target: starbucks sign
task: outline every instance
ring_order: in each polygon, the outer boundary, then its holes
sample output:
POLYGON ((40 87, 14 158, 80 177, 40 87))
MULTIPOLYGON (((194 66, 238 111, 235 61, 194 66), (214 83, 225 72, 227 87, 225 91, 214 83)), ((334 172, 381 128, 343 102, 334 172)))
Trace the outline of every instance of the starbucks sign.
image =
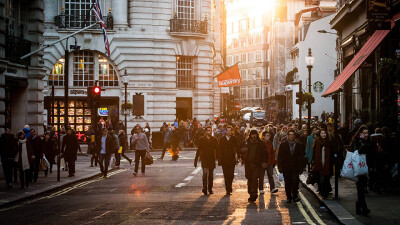
POLYGON ((318 81, 314 83, 313 86, 313 90, 318 93, 320 93, 324 90, 324 86, 322 82, 318 81))

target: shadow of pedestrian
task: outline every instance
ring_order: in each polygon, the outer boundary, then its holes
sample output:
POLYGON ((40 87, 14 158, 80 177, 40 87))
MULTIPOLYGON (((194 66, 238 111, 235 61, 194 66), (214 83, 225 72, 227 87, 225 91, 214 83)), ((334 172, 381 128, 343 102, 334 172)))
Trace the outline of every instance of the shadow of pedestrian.
MULTIPOLYGON (((174 221, 199 221, 202 217, 207 215, 207 210, 203 208, 208 201, 210 196, 208 195, 203 195, 199 197, 190 206, 184 207, 187 209, 183 211, 176 211, 173 213, 171 213, 167 220, 174 221)), ((180 207, 177 208, 180 209, 180 207)))
POLYGON ((231 201, 230 200, 231 196, 229 195, 225 195, 221 198, 220 198, 218 202, 207 214, 208 218, 207 220, 218 220, 216 221, 224 220, 228 219, 229 215, 231 215, 234 209, 233 206, 230 213, 230 205, 231 201))

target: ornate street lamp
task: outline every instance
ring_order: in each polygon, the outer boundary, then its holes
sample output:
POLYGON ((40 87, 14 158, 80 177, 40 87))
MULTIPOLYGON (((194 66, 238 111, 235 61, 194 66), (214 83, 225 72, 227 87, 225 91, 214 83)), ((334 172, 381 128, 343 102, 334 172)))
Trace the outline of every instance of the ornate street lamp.
MULTIPOLYGON (((308 83, 309 87, 309 92, 311 95, 311 69, 313 68, 314 60, 315 60, 311 53, 311 48, 309 48, 308 51, 308 56, 305 57, 305 61, 308 69, 309 75, 308 83)), ((309 132, 311 129, 311 101, 312 100, 308 99, 308 120, 307 125, 309 132)))

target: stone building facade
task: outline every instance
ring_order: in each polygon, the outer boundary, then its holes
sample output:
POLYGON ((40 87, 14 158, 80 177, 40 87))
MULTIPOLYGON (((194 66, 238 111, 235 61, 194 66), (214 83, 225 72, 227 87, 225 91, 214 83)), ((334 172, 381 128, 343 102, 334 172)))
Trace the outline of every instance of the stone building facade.
POLYGON ((44 0, 0 0, 0 133, 4 133, 4 128, 10 128, 14 133, 21 129, 27 124, 36 129, 41 133, 43 132, 43 115, 43 84, 42 80, 45 76, 45 71, 43 67, 43 51, 22 60, 19 58, 40 47, 43 42, 44 24, 44 0))
MULTIPOLYGON (((155 2, 126 0, 101 0, 102 10, 105 19, 111 54, 109 58, 105 53, 102 31, 96 27, 75 35, 75 39, 69 37, 69 45, 77 43, 81 50, 73 50, 65 60, 65 41, 45 50, 44 63, 46 71, 45 84, 46 94, 50 96, 51 88, 54 84, 56 103, 54 122, 62 124, 60 114, 67 113, 71 115, 69 123, 78 131, 87 130, 86 111, 86 89, 97 81, 103 89, 101 107, 103 111, 96 112, 115 122, 124 118, 120 106, 124 101, 124 79, 129 80, 127 88, 128 102, 133 103, 134 95, 140 94, 144 96, 144 114, 140 119, 130 114, 128 118, 128 132, 134 125, 148 122, 152 128, 157 129, 165 122, 172 123, 175 119, 182 120, 196 118, 201 121, 211 118, 214 113, 216 103, 213 88, 213 46, 214 40, 210 22, 212 18, 211 5, 220 6, 213 1, 198 0, 160 0, 155 2), (67 69, 69 74, 70 103, 71 107, 69 112, 62 112, 62 97, 64 93, 64 74, 67 69), (67 59, 68 68, 64 65, 67 59)), ((95 22, 94 17, 90 11, 93 0, 83 0, 75 1, 65 0, 59 1, 45 0, 45 45, 50 43, 95 22)), ((51 117, 49 123, 54 121, 51 117)))

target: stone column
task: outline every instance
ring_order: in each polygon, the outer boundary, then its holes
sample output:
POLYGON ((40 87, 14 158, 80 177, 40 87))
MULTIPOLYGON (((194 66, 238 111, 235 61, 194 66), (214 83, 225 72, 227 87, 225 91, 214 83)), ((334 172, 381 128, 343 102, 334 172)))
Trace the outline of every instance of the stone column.
POLYGON ((128 0, 113 0, 112 3, 112 8, 111 12, 113 16, 114 23, 114 27, 119 29, 128 27, 128 0))
MULTIPOLYGON (((28 72, 28 81, 27 98, 28 102, 27 113, 27 124, 29 124, 31 128, 35 128, 41 135, 44 131, 43 126, 44 119, 42 114, 44 106, 43 104, 44 96, 42 92, 43 88, 43 82, 42 80, 45 76, 45 72, 43 58, 44 51, 42 51, 32 56, 31 55, 31 59, 30 66, 28 72)), ((43 36, 44 30, 44 0, 35 0, 30 4, 29 15, 28 22, 29 20, 29 38, 32 42, 32 50, 38 49, 44 40, 43 36)))

